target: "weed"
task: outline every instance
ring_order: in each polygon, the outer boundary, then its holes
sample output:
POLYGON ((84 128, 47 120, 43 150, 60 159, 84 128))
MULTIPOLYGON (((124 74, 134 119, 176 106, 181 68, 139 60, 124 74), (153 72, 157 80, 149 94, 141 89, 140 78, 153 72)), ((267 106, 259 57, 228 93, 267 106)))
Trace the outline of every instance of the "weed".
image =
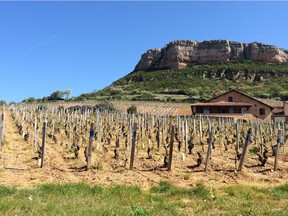
POLYGON ((132 212, 130 215, 131 216, 149 216, 148 212, 144 209, 142 209, 136 206, 132 206, 131 208, 132 212))
POLYGON ((155 186, 151 188, 151 192, 156 193, 173 193, 175 192, 175 188, 173 184, 171 182, 167 181, 160 181, 159 186, 155 186))
POLYGON ((279 186, 276 187, 271 190, 273 196, 280 198, 288 199, 288 185, 286 182, 286 184, 279 186))
POLYGON ((101 162, 95 162, 92 166, 91 164, 91 168, 95 170, 99 170, 102 171, 103 169, 103 163, 101 162))
POLYGON ((189 180, 191 176, 192 175, 187 173, 183 175, 183 179, 185 180, 189 180))

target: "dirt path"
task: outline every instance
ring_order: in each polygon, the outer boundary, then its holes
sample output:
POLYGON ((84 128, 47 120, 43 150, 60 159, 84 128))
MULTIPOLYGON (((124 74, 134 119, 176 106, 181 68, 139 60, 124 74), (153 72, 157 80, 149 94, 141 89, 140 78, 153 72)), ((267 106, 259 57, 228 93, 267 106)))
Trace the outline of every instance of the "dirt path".
POLYGON ((9 112, 8 111, 6 115, 5 134, 5 139, 2 151, 2 158, 0 161, 0 177, 1 183, 4 183, 6 185, 14 185, 25 174, 30 172, 31 168, 31 159, 34 154, 32 147, 26 142, 24 142, 23 136, 19 134, 18 130, 9 112))
POLYGON ((57 150, 49 140, 47 140, 46 149, 46 155, 45 159, 44 168, 39 168, 37 159, 36 158, 38 155, 34 148, 34 140, 30 137, 29 141, 25 143, 23 136, 19 134, 18 130, 15 123, 12 118, 10 112, 7 112, 6 116, 5 133, 5 142, 2 151, 2 158, 0 161, 0 180, 1 184, 11 186, 23 187, 27 187, 36 185, 40 183, 53 182, 71 182, 69 181, 77 182, 77 178, 73 175, 67 175, 66 172, 69 171, 69 166, 65 161, 62 155, 57 150))

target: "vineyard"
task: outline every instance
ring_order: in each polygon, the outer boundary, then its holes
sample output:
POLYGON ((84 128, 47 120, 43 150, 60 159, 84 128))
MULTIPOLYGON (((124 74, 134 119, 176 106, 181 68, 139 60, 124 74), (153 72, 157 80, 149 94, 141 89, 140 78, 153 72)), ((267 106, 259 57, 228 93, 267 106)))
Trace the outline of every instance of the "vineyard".
POLYGON ((198 182, 224 184, 237 183, 265 185, 283 183, 288 176, 288 155, 286 149, 287 130, 285 123, 261 122, 249 122, 227 118, 220 118, 196 117, 182 114, 188 112, 189 104, 177 104, 173 105, 157 103, 134 103, 138 110, 137 114, 128 114, 127 109, 131 104, 120 102, 115 102, 118 111, 99 110, 88 104, 77 106, 70 104, 30 105, 20 104, 2 108, 0 124, 1 157, 0 162, 0 176, 1 184, 10 186, 29 187, 43 183, 52 183, 83 182, 91 184, 135 184, 147 189, 164 178, 180 186, 186 187, 194 185, 198 182))

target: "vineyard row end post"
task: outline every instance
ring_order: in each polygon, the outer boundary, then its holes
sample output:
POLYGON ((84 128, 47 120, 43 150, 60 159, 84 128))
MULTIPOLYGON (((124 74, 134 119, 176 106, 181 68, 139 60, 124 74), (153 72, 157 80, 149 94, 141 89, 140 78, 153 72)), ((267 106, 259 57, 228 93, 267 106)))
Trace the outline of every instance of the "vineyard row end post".
POLYGON ((5 129, 4 131, 5 125, 5 107, 4 105, 3 109, 0 122, 0 151, 1 151, 3 143, 4 143, 4 133, 5 129))
POLYGON ((91 123, 90 132, 89 143, 88 147, 87 160, 87 166, 86 170, 89 170, 91 167, 91 163, 92 151, 94 136, 95 133, 94 128, 95 123, 93 122, 91 123))
POLYGON ((44 121, 43 125, 42 140, 41 155, 41 163, 40 167, 42 168, 44 165, 45 149, 46 145, 46 141, 47 125, 47 121, 44 121))
POLYGON ((211 130, 211 132, 209 134, 209 141, 208 145, 209 143, 207 154, 205 168, 205 172, 207 172, 208 164, 209 160, 211 155, 212 145, 214 134, 214 128, 212 125, 211 130))
POLYGON ((244 160, 248 146, 251 139, 251 135, 252 129, 251 126, 248 130, 248 131, 245 142, 241 156, 239 165, 238 170, 239 171, 241 171, 244 161, 244 160))
POLYGON ((130 161, 130 170, 133 170, 134 163, 135 151, 135 144, 137 132, 137 123, 134 123, 133 128, 132 144, 131 148, 130 161))
POLYGON ((278 134, 277 138, 276 151, 274 165, 274 171, 277 171, 278 165, 278 159, 279 151, 281 140, 281 131, 283 130, 279 129, 278 130, 278 134))
POLYGON ((172 125, 171 132, 171 137, 169 151, 168 167, 168 171, 171 171, 172 167, 172 163, 173 151, 174 135, 175 131, 175 127, 176 126, 172 125))

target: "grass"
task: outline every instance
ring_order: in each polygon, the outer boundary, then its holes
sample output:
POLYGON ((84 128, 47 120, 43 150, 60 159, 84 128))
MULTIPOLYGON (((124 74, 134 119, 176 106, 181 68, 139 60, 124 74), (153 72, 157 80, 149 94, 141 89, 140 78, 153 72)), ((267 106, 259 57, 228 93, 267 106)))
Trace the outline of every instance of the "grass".
POLYGON ((3 215, 105 215, 125 215, 136 216, 159 215, 246 215, 288 215, 288 184, 268 188, 264 188, 240 185, 225 186, 217 188, 207 187, 201 182, 188 189, 180 188, 167 181, 161 181, 158 185, 151 188, 150 191, 143 191, 137 186, 116 185, 114 186, 90 186, 86 184, 46 184, 33 189, 18 189, 11 187, 0 186, 0 214, 3 215))

